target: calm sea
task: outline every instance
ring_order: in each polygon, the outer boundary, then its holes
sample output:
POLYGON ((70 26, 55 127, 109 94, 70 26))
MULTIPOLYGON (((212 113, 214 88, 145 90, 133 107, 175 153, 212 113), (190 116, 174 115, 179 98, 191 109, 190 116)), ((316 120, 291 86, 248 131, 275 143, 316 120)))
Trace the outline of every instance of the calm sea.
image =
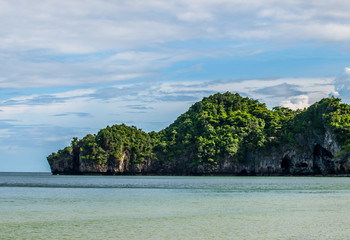
POLYGON ((350 239, 350 178, 324 177, 174 177, 152 176, 53 176, 46 174, 0 173, 0 239, 168 239, 299 239, 350 239))

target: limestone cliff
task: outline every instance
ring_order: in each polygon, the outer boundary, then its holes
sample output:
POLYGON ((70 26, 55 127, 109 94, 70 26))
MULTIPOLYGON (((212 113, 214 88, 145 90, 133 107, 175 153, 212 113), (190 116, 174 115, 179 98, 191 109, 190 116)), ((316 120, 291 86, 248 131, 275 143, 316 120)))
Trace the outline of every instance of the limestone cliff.
POLYGON ((99 164, 93 161, 82 160, 81 157, 77 159, 78 163, 74 163, 73 155, 68 152, 62 157, 55 161, 51 159, 49 163, 54 174, 149 174, 172 175, 272 175, 332 175, 337 174, 341 175, 350 174, 350 153, 344 153, 336 156, 341 150, 341 146, 338 144, 334 134, 328 129, 323 136, 318 135, 313 137, 298 135, 300 141, 298 145, 294 146, 284 146, 274 151, 266 151, 248 153, 244 162, 238 162, 232 158, 226 157, 221 160, 219 164, 214 166, 210 164, 200 164, 196 166, 190 166, 192 160, 184 156, 175 161, 165 162, 161 163, 155 159, 149 159, 142 163, 134 164, 130 164, 130 159, 125 152, 119 160, 103 164, 99 164))
POLYGON ((121 124, 103 129, 96 135, 89 134, 81 140, 74 138, 71 146, 50 155, 48 160, 53 174, 150 174, 173 175, 335 175, 346 175, 350 173, 350 105, 340 103, 340 99, 328 98, 314 104, 307 109, 296 111, 279 107, 269 110, 264 105, 253 99, 243 98, 237 94, 226 93, 213 95, 195 104, 167 128, 159 132, 146 133, 139 129, 121 124))

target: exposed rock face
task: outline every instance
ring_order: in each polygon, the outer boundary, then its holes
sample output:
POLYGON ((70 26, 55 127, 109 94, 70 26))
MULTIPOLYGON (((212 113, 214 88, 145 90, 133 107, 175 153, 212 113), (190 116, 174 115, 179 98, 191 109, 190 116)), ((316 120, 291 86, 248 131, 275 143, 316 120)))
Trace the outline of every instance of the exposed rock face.
POLYGON ((284 146, 280 149, 262 152, 248 153, 246 157, 246 161, 242 163, 227 157, 222 159, 219 165, 213 166, 209 164, 202 164, 197 166, 191 167, 189 158, 185 156, 180 156, 177 161, 170 161, 161 163, 154 159, 150 159, 138 164, 129 164, 129 153, 125 152, 120 160, 113 161, 102 165, 92 161, 85 161, 80 158, 74 159, 72 152, 68 152, 58 161, 49 161, 53 174, 148 174, 171 175, 323 175, 350 174, 350 154, 346 153, 339 156, 335 157, 341 150, 341 146, 337 142, 334 135, 327 127, 325 133, 321 136, 316 134, 312 137, 308 137, 300 135, 296 137, 299 141, 296 146, 284 146))
POLYGON ((236 175, 325 175, 346 174, 350 174, 350 154, 345 154, 335 157, 341 150, 341 146, 337 142, 333 133, 327 128, 325 134, 321 136, 316 135, 312 138, 307 138, 304 136, 296 136, 301 141, 295 146, 285 146, 278 150, 270 152, 256 153, 251 153, 247 155, 247 164, 231 164, 227 162, 222 165, 218 172, 223 173, 230 173, 236 175))
POLYGON ((71 149, 68 150, 70 151, 67 151, 59 157, 48 158, 48 160, 51 170, 53 174, 66 173, 70 173, 72 174, 77 171, 75 171, 73 161, 73 153, 71 149))
POLYGON ((208 165, 200 165, 190 170, 190 174, 221 174, 244 175, 325 175, 346 174, 350 174, 350 154, 343 154, 338 157, 334 157, 341 151, 341 147, 337 142, 334 134, 328 129, 328 128, 324 128, 327 129, 323 135, 305 136, 301 135, 297 136, 298 142, 297 146, 284 146, 277 150, 264 152, 251 153, 247 154, 245 163, 238 163, 225 157, 219 166, 215 167, 208 165))
POLYGON ((340 99, 330 98, 323 99, 306 109, 298 111, 277 107, 270 110, 256 100, 241 97, 237 94, 227 93, 222 94, 218 93, 194 104, 172 124, 159 132, 147 133, 133 126, 129 127, 124 124, 109 126, 101 130, 96 135, 89 134, 80 140, 73 138, 72 145, 48 156, 48 160, 53 174, 149 174, 172 175, 323 175, 350 174, 350 106, 346 104, 340 104, 340 99))

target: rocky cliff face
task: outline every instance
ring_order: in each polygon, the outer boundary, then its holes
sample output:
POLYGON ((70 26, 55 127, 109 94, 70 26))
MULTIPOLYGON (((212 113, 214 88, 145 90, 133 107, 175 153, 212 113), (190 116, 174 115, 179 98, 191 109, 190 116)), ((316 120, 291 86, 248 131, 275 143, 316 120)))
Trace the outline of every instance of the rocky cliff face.
POLYGON ((79 157, 75 159, 72 152, 67 152, 64 156, 57 161, 49 161, 50 166, 54 174, 146 174, 173 175, 323 175, 350 174, 350 154, 347 153, 336 156, 341 150, 341 146, 337 142, 334 134, 327 127, 325 133, 321 135, 315 134, 312 136, 297 135, 298 144, 294 146, 283 146, 279 149, 272 151, 252 152, 247 154, 245 162, 238 162, 227 157, 223 158, 220 164, 213 166, 209 164, 201 164, 197 166, 190 166, 191 160, 185 156, 180 156, 176 161, 160 162, 154 159, 148 159, 141 163, 137 164, 129 164, 129 153, 125 152, 119 160, 103 164, 99 164, 93 161, 89 161, 83 160, 79 157))
POLYGON ((174 175, 214 175, 218 174, 229 175, 319 175, 350 174, 350 105, 340 103, 340 99, 332 98, 326 98, 312 105, 307 109, 295 111, 285 108, 277 107, 270 110, 256 100, 242 97, 238 94, 232 94, 228 92, 223 94, 218 93, 192 105, 187 112, 178 117, 172 124, 159 132, 147 133, 133 126, 129 127, 124 124, 109 126, 93 135, 89 134, 80 140, 73 138, 72 145, 47 157, 53 174, 151 174, 174 175))
POLYGON ((325 128, 326 130, 323 135, 304 136, 304 135, 295 136, 298 140, 298 144, 293 146, 283 146, 279 149, 274 151, 268 151, 249 153, 246 157, 246 162, 242 163, 237 163, 225 158, 220 165, 220 167, 212 168, 201 165, 193 169, 193 173, 202 174, 222 174, 245 175, 338 175, 350 174, 350 154, 348 153, 337 156, 337 155, 341 150, 341 146, 336 142, 335 134, 330 131, 329 128, 325 128))

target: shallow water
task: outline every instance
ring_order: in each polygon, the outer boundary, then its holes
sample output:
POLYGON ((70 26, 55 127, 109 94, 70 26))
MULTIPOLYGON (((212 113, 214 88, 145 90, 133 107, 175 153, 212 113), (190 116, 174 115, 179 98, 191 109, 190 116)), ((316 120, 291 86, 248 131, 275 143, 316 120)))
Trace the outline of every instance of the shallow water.
POLYGON ((350 178, 324 177, 173 177, 151 176, 52 176, 48 174, 37 174, 1 173, 0 178, 0 239, 169 239, 350 239, 350 178))

